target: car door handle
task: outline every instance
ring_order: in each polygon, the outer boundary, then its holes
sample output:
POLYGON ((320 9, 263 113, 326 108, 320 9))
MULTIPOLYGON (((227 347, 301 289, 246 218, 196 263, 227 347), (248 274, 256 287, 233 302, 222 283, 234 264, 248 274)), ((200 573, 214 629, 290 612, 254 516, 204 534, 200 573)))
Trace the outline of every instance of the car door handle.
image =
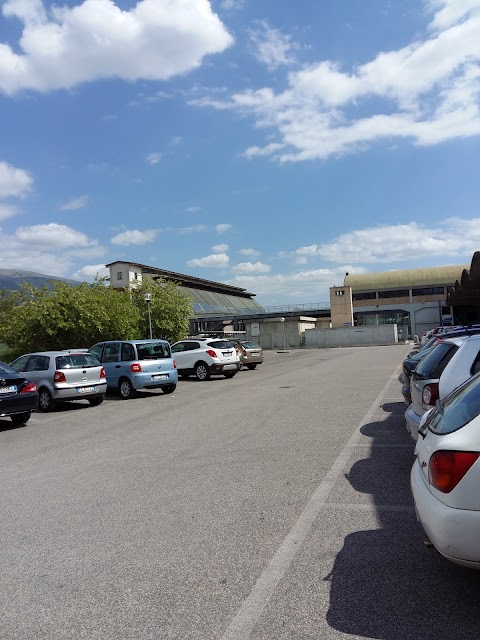
POLYGON ((115 365, 115 368, 121 368, 121 365, 115 365))

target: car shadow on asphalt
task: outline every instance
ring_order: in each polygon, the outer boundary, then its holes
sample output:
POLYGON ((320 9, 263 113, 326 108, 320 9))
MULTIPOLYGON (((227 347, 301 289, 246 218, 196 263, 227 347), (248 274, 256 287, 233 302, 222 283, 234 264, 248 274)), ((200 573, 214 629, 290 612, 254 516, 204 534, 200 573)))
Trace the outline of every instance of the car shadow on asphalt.
POLYGON ((417 637, 427 640, 444 640, 479 637, 478 622, 480 615, 480 573, 457 566, 442 558, 436 550, 425 546, 424 541, 426 537, 416 520, 409 482, 410 470, 414 460, 413 443, 406 431, 403 418, 405 406, 402 402, 382 405, 387 414, 386 420, 365 425, 360 431, 372 439, 371 456, 355 462, 346 476, 352 487, 358 492, 370 494, 373 498, 380 529, 357 531, 346 536, 341 550, 336 557, 332 571, 324 580, 331 581, 330 598, 327 621, 333 629, 356 636, 389 640, 405 640, 417 637))

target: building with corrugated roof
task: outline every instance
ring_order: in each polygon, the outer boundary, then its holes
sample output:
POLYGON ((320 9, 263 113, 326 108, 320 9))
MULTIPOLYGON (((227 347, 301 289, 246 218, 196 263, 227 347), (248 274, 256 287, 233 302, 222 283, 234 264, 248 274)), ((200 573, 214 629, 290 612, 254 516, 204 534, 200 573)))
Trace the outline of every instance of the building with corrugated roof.
POLYGON ((427 330, 438 325, 453 324, 451 309, 446 302, 447 293, 461 276, 466 264, 449 266, 390 271, 364 274, 345 274, 343 286, 331 287, 330 292, 333 327, 353 325, 362 326, 386 324, 397 324, 402 338, 422 334, 427 330))
POLYGON ((109 276, 110 286, 117 289, 129 289, 142 282, 143 276, 148 276, 155 280, 173 281, 191 297, 194 314, 190 323, 190 333, 223 331, 225 325, 230 325, 235 332, 244 330, 243 322, 240 316, 263 311, 263 307, 254 300, 255 294, 248 292, 242 288, 226 284, 199 278, 133 262, 116 261, 105 265, 109 270, 109 276))

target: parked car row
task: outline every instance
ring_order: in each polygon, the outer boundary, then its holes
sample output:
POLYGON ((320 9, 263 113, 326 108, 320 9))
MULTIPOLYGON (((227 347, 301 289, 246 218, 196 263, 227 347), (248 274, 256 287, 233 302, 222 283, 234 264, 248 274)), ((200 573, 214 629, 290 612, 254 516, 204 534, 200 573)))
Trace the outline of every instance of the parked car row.
POLYGON ((410 403, 405 413, 407 430, 415 441, 416 459, 411 472, 411 485, 417 516, 432 544, 446 559, 463 566, 480 569, 480 397, 480 328, 476 326, 435 334, 415 356, 410 355, 403 364, 402 391, 407 403, 409 398, 406 391, 406 377, 410 378, 410 403))
POLYGON ((8 365, 0 362, 0 417, 9 416, 15 424, 25 423, 33 410, 50 411, 55 409, 57 402, 86 399, 93 407, 101 404, 108 389, 117 390, 124 399, 133 398, 139 389, 161 389, 166 395, 175 391, 179 376, 186 378, 193 375, 200 381, 205 381, 216 375, 233 378, 244 365, 251 369, 263 362, 263 349, 248 340, 215 338, 189 338, 170 345, 166 340, 124 340, 99 342, 88 349, 72 349, 24 354, 8 365))

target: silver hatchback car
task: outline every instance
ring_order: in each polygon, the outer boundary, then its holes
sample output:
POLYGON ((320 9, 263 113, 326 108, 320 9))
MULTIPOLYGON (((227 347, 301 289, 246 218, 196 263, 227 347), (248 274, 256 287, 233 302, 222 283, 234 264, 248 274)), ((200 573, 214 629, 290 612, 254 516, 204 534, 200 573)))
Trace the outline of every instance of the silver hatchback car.
POLYGON ((66 401, 86 399, 93 407, 101 404, 104 399, 107 388, 107 382, 104 368, 94 356, 87 352, 55 351, 33 353, 22 355, 9 365, 16 371, 23 374, 28 380, 36 384, 39 396, 38 411, 51 411, 55 408, 57 401, 66 401))

